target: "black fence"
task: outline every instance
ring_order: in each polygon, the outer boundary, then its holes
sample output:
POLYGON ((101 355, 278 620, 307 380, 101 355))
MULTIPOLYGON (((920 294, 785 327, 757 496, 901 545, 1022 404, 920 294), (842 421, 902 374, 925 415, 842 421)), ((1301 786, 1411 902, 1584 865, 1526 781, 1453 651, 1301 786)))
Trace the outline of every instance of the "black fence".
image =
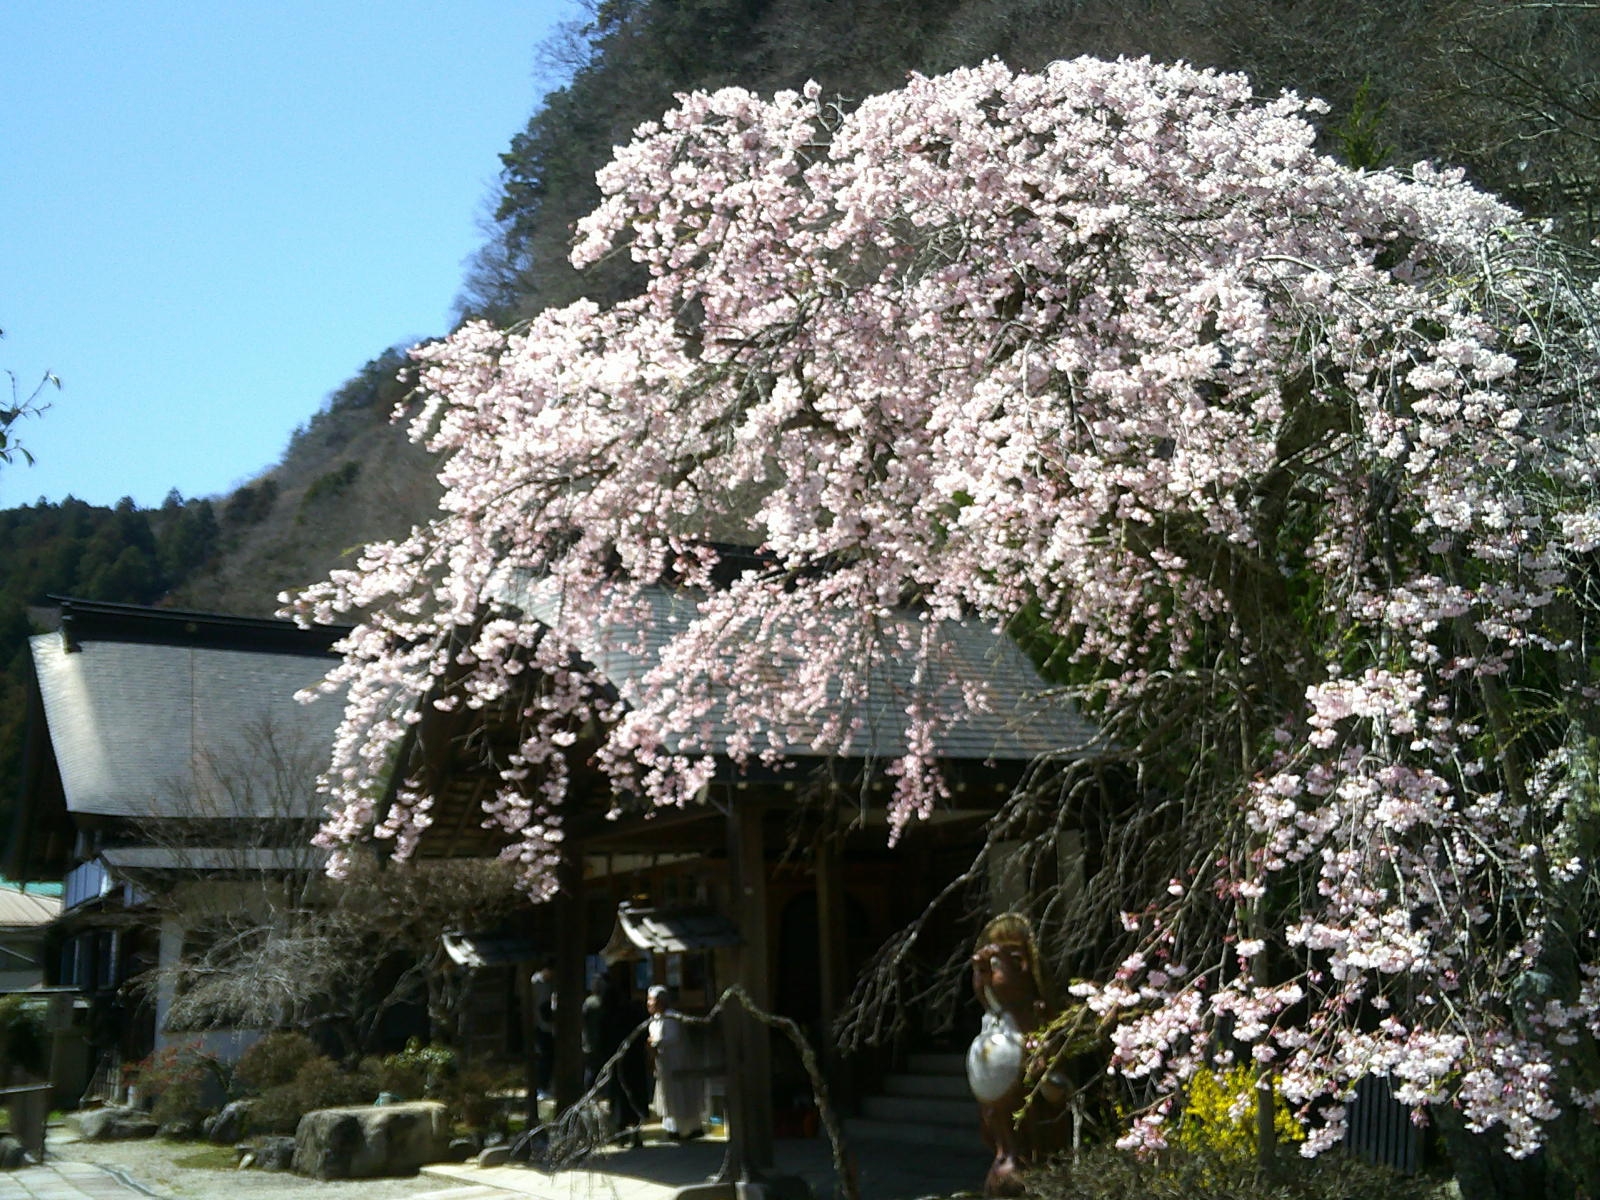
POLYGON ((1354 1101, 1348 1106, 1345 1145, 1348 1152, 1366 1161, 1407 1173, 1412 1173, 1422 1168, 1425 1142, 1423 1130, 1412 1121, 1410 1108, 1394 1099, 1389 1079, 1370 1076, 1359 1081, 1354 1101))

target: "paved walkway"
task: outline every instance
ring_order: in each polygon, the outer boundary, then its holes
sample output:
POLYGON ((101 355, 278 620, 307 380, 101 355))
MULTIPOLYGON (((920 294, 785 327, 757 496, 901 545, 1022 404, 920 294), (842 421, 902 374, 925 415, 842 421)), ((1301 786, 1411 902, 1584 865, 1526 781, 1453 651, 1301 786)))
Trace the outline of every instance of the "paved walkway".
MULTIPOLYGON (((438 1190, 413 1194, 409 1200, 596 1200, 671 1200, 681 1188, 705 1182, 719 1171, 725 1148, 721 1142, 705 1141, 678 1145, 659 1143, 636 1149, 615 1149, 591 1156, 580 1168, 551 1174, 525 1166, 436 1165, 424 1168, 422 1174, 438 1181, 438 1190)), ((989 1157, 976 1147, 863 1142, 852 1146, 851 1157, 863 1200, 905 1200, 977 1191, 989 1157)), ((104 1167, 52 1157, 44 1164, 0 1173, 0 1200, 132 1200, 165 1194, 145 1190, 132 1180, 104 1167)), ((825 1139, 780 1139, 775 1147, 778 1172, 803 1179, 817 1198, 837 1195, 829 1145, 825 1139)))
POLYGON ((124 1177, 95 1165, 48 1158, 43 1165, 24 1167, 14 1171, 0 1173, 0 1200, 129 1200, 134 1197, 151 1195, 124 1177))
MULTIPOLYGON (((487 1184, 536 1200, 670 1200, 682 1188, 705 1182, 719 1172, 726 1146, 717 1140, 680 1144, 649 1144, 639 1149, 614 1149, 591 1156, 581 1168, 552 1174, 524 1166, 486 1167, 443 1165, 424 1168, 424 1174, 463 1183, 487 1184)), ((911 1200, 980 1190, 989 1159, 973 1135, 972 1145, 929 1144, 919 1145, 882 1141, 852 1143, 849 1154, 863 1200, 911 1200)), ((778 1174, 800 1177, 821 1200, 838 1195, 830 1145, 824 1138, 777 1140, 774 1155, 778 1174)), ((469 1200, 464 1193, 457 1192, 455 1200, 469 1200)))
MULTIPOLYGON (((167 1200, 169 1193, 146 1189, 125 1174, 104 1166, 49 1157, 42 1165, 29 1166, 12 1171, 0 1171, 0 1200, 148 1200, 152 1197, 167 1200)), ((514 1193, 508 1193, 507 1189, 486 1184, 464 1186, 441 1178, 438 1190, 413 1194, 408 1200, 514 1200, 514 1193)))

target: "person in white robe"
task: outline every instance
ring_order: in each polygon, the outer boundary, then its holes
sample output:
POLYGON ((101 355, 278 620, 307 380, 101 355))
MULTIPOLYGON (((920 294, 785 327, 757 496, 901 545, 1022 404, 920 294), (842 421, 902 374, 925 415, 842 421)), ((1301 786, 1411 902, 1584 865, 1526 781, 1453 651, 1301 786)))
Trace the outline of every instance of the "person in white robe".
POLYGON ((649 1015, 648 1038, 652 1053, 656 1078, 653 1105, 669 1138, 675 1141, 689 1140, 703 1136, 703 1125, 706 1102, 704 1075, 699 1071, 691 1039, 679 1014, 668 1007, 668 993, 664 986, 657 985, 649 989, 646 1002, 649 1015))

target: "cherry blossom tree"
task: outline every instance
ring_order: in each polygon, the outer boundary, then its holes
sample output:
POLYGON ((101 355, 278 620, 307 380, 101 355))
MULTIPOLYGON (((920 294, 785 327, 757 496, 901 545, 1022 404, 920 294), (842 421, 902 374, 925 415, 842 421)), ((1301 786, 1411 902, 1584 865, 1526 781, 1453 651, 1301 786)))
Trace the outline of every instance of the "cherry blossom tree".
POLYGON ((709 714, 741 731, 729 749, 740 762, 849 750, 862 728, 866 682, 884 655, 906 657, 955 704, 908 701, 890 816, 897 831, 941 803, 940 724, 988 703, 946 663, 947 621, 979 619, 1028 640, 1053 682, 1098 720, 1104 741, 1044 761, 995 826, 1027 830, 1029 854, 1068 828, 1096 829, 1098 873, 1077 901, 1102 971, 1080 944, 1075 995, 1111 1029, 1113 1069, 1135 1086, 1142 1108, 1128 1142, 1159 1147, 1173 1099, 1196 1070, 1244 1055, 1315 1128, 1309 1153, 1335 1141, 1356 1080, 1385 1075, 1406 1104, 1449 1107, 1526 1156, 1559 1112, 1597 1111, 1600 956, 1596 954, 1593 552, 1598 544, 1594 291, 1536 228, 1446 170, 1354 171, 1314 151, 1315 101, 1254 95, 1246 78, 1138 61, 1080 60, 1023 75, 992 61, 840 108, 812 87, 764 99, 737 89, 686 95, 600 172, 603 203, 578 226, 574 263, 627 254, 641 274, 639 294, 605 309, 582 300, 507 332, 476 323, 418 352, 427 396, 411 431, 444 461, 438 518, 293 601, 304 620, 362 619, 329 686, 350 688, 322 839, 336 849, 376 833, 404 855, 430 819, 427 792, 408 786, 380 813, 374 795, 418 706, 518 704, 525 734, 485 815, 511 833, 531 891, 552 890, 571 744, 590 727, 617 794, 655 805, 688 803, 710 774, 709 714), (579 664, 595 629, 665 578, 699 594, 642 684, 619 701, 579 664), (541 581, 541 620, 495 604, 508 573, 541 581), (758 544, 757 565, 728 570, 718 545, 758 544))

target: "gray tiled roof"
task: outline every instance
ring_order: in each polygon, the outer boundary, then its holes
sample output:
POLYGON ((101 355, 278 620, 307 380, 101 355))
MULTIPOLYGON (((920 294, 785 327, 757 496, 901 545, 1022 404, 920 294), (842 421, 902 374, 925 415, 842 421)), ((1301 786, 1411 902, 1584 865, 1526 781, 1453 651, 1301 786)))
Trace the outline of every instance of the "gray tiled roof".
POLYGON ((193 847, 132 846, 109 848, 101 852, 100 859, 115 873, 138 871, 256 872, 266 871, 322 870, 328 856, 327 852, 307 845, 284 847, 255 846, 193 847))
POLYGON ((308 706, 294 701, 295 692, 316 682, 329 666, 325 657, 186 645, 90 640, 70 653, 57 633, 31 638, 32 657, 69 812, 135 818, 301 817, 316 812, 313 778, 326 764, 343 706, 332 696, 308 706), (287 788, 264 782, 273 769, 287 771, 306 786, 287 788), (249 784, 221 782, 223 774, 251 780, 249 784), (274 752, 265 748, 268 735, 282 748, 274 752))
POLYGON ((0 928, 35 926, 45 925, 60 913, 61 901, 59 897, 41 895, 9 887, 0 887, 0 928))
MULTIPOLYGON (((879 635, 879 654, 856 714, 862 727, 842 753, 853 758, 892 759, 905 754, 906 711, 917 700, 937 715, 936 751, 944 759, 1026 762, 1048 753, 1081 751, 1093 741, 1097 731, 1066 699, 1051 691, 1015 643, 989 625, 973 620, 941 622, 937 633, 945 650, 931 683, 918 682, 914 661, 898 650, 898 639, 885 632, 879 635), (960 702, 961 688, 970 685, 983 693, 988 707, 974 712, 960 702)), ((672 635, 697 616, 696 596, 681 589, 654 587, 643 590, 644 607, 619 607, 578 638, 576 648, 629 702, 641 694, 643 681, 672 635)), ((507 573, 494 585, 495 599, 537 620, 552 624, 559 618, 561 598, 549 585, 523 574, 507 573)), ((782 731, 777 740, 785 754, 804 755, 822 752, 816 741, 822 730, 822 717, 782 731)), ((712 750, 721 750, 735 730, 719 703, 708 717, 712 750)), ((857 619, 841 612, 840 637, 850 636, 857 619)), ((904 613, 894 620, 914 626, 916 617, 904 613)), ((763 666, 776 679, 777 665, 763 666)), ((768 649, 763 658, 780 659, 768 649)))

